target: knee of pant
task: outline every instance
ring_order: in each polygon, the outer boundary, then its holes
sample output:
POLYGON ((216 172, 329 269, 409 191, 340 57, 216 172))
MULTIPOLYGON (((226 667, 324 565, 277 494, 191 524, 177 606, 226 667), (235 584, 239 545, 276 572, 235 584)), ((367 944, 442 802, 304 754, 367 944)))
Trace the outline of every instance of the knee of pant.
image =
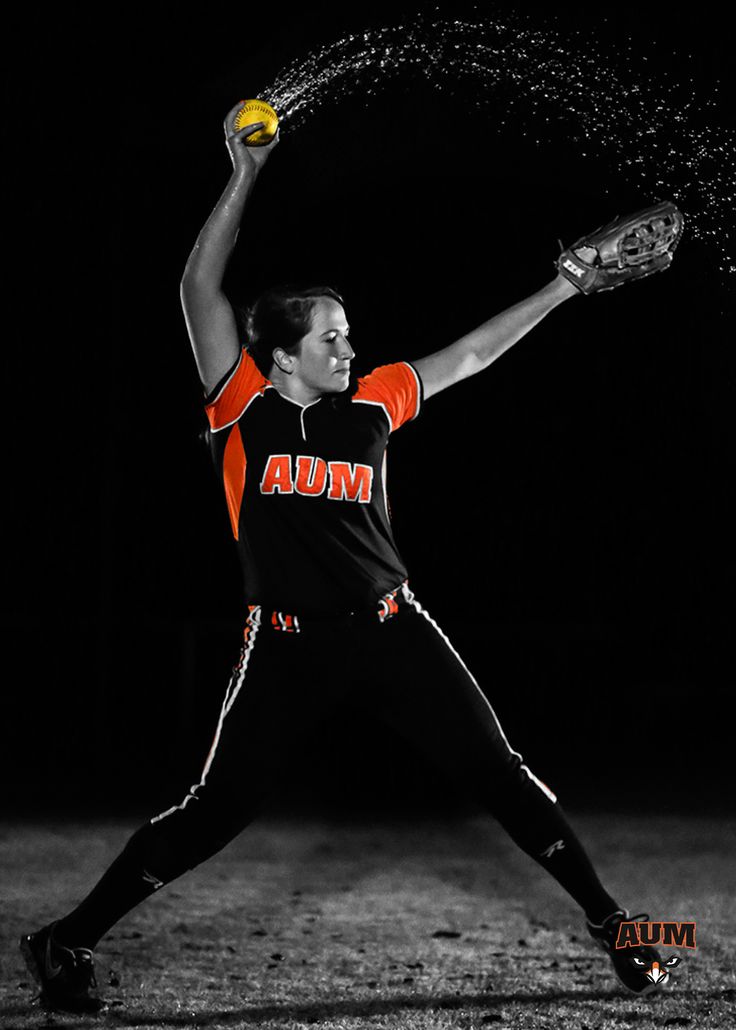
POLYGON ((535 797, 541 796, 548 802, 556 805, 557 797, 554 791, 550 788, 548 784, 535 775, 526 765, 522 765, 520 770, 522 774, 526 776, 527 783, 525 789, 533 793, 535 797))
POLYGON ((478 793, 485 807, 498 817, 519 812, 539 812, 556 804, 556 795, 544 782, 534 775, 519 759, 502 775, 486 779, 479 788, 478 793))
POLYGON ((200 813, 187 808, 175 810, 158 821, 146 823, 135 832, 126 845, 126 849, 133 860, 149 873, 165 883, 193 868, 223 848, 241 828, 241 824, 213 819, 209 813, 200 813))
POLYGON ((549 786, 535 774, 523 760, 522 756, 515 753, 509 766, 509 781, 526 795, 536 799, 542 797, 551 802, 556 802, 556 796, 549 786))
POLYGON ((189 850, 181 838, 181 834, 177 833, 173 822, 165 826, 160 822, 153 823, 149 822, 140 827, 130 838, 125 848, 125 853, 131 862, 164 883, 173 879, 189 868, 189 850))

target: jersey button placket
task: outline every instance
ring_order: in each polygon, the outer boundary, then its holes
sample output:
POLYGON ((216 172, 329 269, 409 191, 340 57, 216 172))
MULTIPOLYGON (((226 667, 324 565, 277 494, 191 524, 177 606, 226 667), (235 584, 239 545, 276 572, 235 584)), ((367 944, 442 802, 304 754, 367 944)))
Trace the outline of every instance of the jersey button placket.
POLYGON ((301 406, 300 417, 300 421, 301 433, 302 437, 305 442, 307 441, 305 422, 304 416, 307 409, 317 404, 321 398, 319 398, 307 405, 301 406))

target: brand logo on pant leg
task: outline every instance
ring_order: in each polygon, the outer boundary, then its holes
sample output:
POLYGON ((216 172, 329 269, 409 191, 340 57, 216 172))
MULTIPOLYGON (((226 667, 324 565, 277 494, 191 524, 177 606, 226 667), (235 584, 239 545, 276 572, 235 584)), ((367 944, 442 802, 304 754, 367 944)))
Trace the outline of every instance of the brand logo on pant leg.
POLYGON ((563 850, 565 846, 563 840, 561 839, 556 841, 541 853, 542 857, 550 858, 555 851, 563 850))
POLYGON ((142 873, 142 877, 144 881, 149 883, 153 885, 154 889, 158 889, 162 887, 164 883, 146 870, 144 869, 142 873))

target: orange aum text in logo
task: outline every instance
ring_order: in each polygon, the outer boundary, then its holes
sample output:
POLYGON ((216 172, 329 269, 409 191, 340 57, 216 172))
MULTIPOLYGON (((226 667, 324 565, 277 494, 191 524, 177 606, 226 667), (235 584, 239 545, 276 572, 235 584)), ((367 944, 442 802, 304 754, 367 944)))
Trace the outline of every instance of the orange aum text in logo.
POLYGON ((696 922, 633 922, 621 921, 616 942, 616 948, 637 947, 641 945, 652 946, 659 944, 669 947, 681 947, 695 949, 696 922))

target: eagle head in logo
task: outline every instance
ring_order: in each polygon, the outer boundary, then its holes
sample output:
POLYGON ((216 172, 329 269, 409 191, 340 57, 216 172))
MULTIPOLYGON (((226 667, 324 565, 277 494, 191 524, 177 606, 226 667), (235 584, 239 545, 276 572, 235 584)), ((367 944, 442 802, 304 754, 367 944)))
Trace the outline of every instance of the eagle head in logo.
POLYGON ((653 961, 649 963, 637 955, 632 955, 631 960, 634 965, 643 971, 652 984, 657 985, 664 985, 669 980, 670 970, 680 964, 680 957, 673 955, 659 961, 653 961))

